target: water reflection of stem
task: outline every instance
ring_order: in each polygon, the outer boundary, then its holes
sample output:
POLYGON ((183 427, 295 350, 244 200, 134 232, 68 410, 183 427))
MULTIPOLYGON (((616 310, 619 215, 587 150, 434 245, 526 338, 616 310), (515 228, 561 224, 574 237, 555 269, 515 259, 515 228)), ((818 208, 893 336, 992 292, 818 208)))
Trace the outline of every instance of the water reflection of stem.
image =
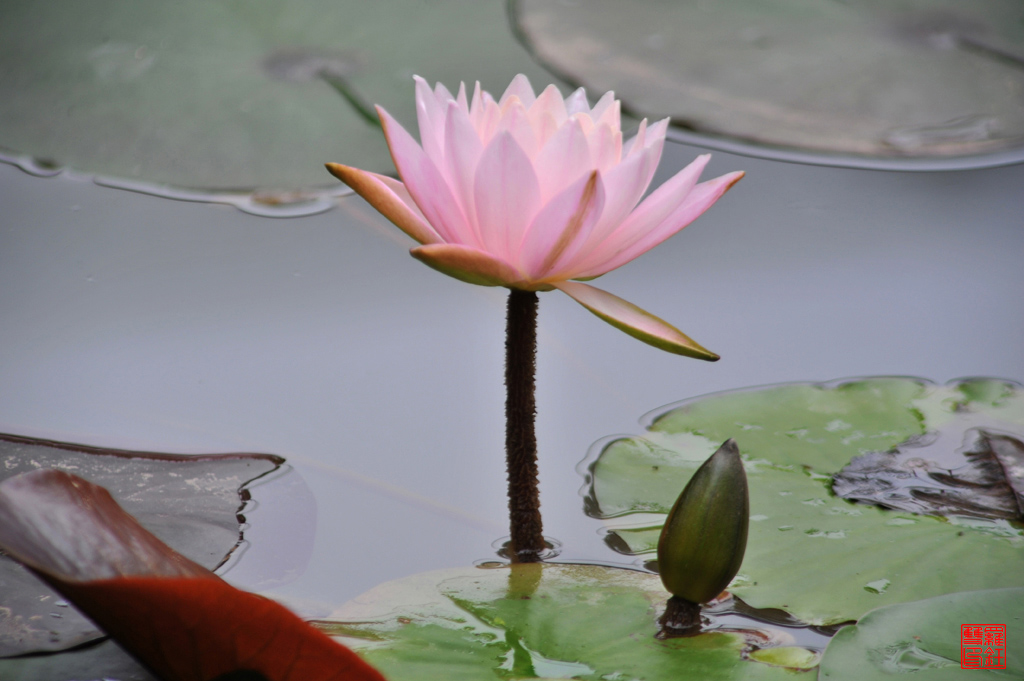
POLYGON ((530 563, 539 561, 544 547, 538 485, 537 450, 535 431, 535 377, 537 317, 538 298, 535 292, 510 289, 507 310, 505 383, 507 391, 506 406, 506 450, 511 541, 510 554, 512 562, 530 563))
POLYGON ((535 593, 543 576, 543 566, 538 563, 526 564, 520 563, 510 566, 509 572, 508 589, 506 597, 510 599, 530 599, 535 593))

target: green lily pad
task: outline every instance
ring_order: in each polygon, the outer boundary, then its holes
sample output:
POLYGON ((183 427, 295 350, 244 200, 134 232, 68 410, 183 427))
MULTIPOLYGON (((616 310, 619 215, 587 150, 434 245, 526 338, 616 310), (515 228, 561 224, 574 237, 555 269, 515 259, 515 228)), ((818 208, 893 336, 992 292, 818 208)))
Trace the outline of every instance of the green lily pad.
POLYGON ((842 629, 828 645, 820 667, 820 679, 832 681, 880 681, 892 679, 896 675, 912 673, 915 681, 952 681, 965 678, 986 680, 1021 679, 1024 674, 1024 589, 1015 588, 950 594, 916 602, 880 608, 869 613, 856 625, 842 629), (967 670, 961 668, 961 624, 1005 624, 1005 669, 967 670))
POLYGON ((658 615, 668 597, 657 576, 634 571, 594 566, 536 564, 490 569, 458 569, 427 573, 381 585, 332 614, 331 621, 318 622, 318 626, 351 646, 389 678, 411 681, 418 679, 470 680, 502 678, 646 679, 652 681, 671 678, 728 679, 779 679, 814 678, 800 666, 818 661, 813 651, 782 653, 768 665, 745 659, 750 647, 740 633, 712 632, 690 638, 656 639, 658 615), (794 662, 796 669, 774 665, 779 662, 794 662))
POLYGON ((756 608, 782 608, 807 623, 828 624, 857 619, 872 608, 955 592, 1024 585, 1024 532, 1012 521, 918 515, 847 501, 831 493, 831 476, 854 457, 876 449, 887 449, 938 427, 949 433, 986 425, 1001 432, 1024 433, 1024 402, 1018 385, 983 378, 939 387, 917 379, 863 379, 835 385, 785 385, 710 397, 684 404, 656 419, 645 436, 617 440, 604 447, 590 467, 586 511, 609 524, 608 544, 620 552, 637 555, 654 553, 664 516, 694 471, 727 437, 734 436, 746 459, 752 510, 746 558, 730 590, 756 608))
MULTIPOLYGON (((361 2, 357 0, 302 0, 238 2, 99 0, 85 4, 68 0, 43 3, 6 2, 0 27, 0 147, 82 171, 186 188, 279 190, 339 186, 322 167, 329 160, 379 172, 395 172, 381 131, 373 119, 373 104, 380 104, 415 131, 414 73, 457 89, 460 80, 502 92, 516 73, 525 73, 541 86, 554 81, 513 38, 502 2, 467 0, 361 2)), ((265 197, 268 202, 298 200, 296 196, 278 194, 265 197)))
MULTIPOLYGON (((180 553, 211 570, 226 562, 242 541, 243 505, 248 496, 243 487, 281 466, 283 458, 258 454, 186 456, 110 450, 2 435, 0 439, 0 481, 31 470, 53 468, 66 471, 107 488, 119 504, 138 519, 143 526, 180 553)), ((103 633, 27 569, 0 553, 0 592, 3 596, 0 612, 0 657, 66 649, 102 637, 103 633)))

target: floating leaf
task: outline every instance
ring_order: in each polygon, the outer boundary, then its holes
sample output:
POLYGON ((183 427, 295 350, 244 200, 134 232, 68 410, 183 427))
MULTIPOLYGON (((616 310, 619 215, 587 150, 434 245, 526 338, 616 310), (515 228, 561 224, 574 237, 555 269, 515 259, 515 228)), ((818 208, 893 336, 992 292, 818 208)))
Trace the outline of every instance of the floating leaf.
MULTIPOLYGON (((241 511, 245 485, 279 467, 284 459, 267 455, 179 456, 103 449, 6 436, 0 436, 0 481, 31 470, 52 469, 67 471, 109 489, 114 498, 160 539, 191 560, 212 570, 224 562, 241 542, 241 511)), ((96 626, 68 605, 59 595, 14 561, 0 557, 0 588, 4 596, 0 616, 0 657, 44 650, 61 650, 103 636, 96 626)))
POLYGON ((731 590, 755 608, 783 608, 805 622, 826 624, 856 619, 872 608, 960 591, 1024 585, 1024 531, 1004 520, 943 519, 892 511, 835 498, 830 489, 832 475, 852 458, 871 450, 886 449, 932 430, 933 423, 945 429, 986 426, 1001 432, 1024 431, 1024 400, 1018 387, 1002 381, 974 380, 939 387, 914 379, 868 379, 832 385, 787 385, 721 395, 689 402, 657 418, 646 436, 617 440, 605 446, 590 467, 587 513, 608 520, 608 544, 625 554, 653 553, 664 517, 680 489, 719 441, 732 434, 748 459, 751 518, 746 557, 731 590), (997 393, 1001 398, 974 400, 972 395, 997 393))
POLYGON ((915 681, 952 681, 967 678, 989 681, 1023 678, 1024 672, 1024 589, 1015 588, 950 594, 920 601, 880 608, 869 613, 856 625, 842 629, 828 645, 821 663, 819 678, 823 681, 889 681, 897 676, 912 674, 915 681), (961 624, 1005 624, 1005 669, 964 671, 961 667, 961 624))
POLYGON ((471 92, 475 79, 494 92, 522 71, 541 84, 553 80, 513 38, 502 3, 465 0, 363 2, 359 0, 292 0, 284 3, 179 1, 174 3, 97 0, 86 5, 70 0, 53 0, 44 4, 5 3, 0 29, 0 147, 83 171, 186 188, 265 190, 256 199, 265 204, 298 201, 310 196, 282 190, 336 186, 323 174, 323 162, 334 161, 385 173, 394 169, 372 108, 379 103, 405 123, 414 123, 413 73, 453 87, 466 80, 471 92))
MULTIPOLYGON (((793 671, 743 659, 752 648, 742 634, 719 631, 690 638, 656 639, 658 615, 668 597, 657 576, 635 571, 582 565, 523 564, 495 569, 469 569, 438 571, 383 584, 332 614, 332 620, 317 625, 359 650, 364 658, 392 679, 406 681, 443 679, 453 681, 492 678, 654 679, 800 679, 793 671)), ((760 639, 779 647, 794 641, 787 633, 763 633, 760 639)))
POLYGON ((525 42, 541 62, 555 72, 600 91, 615 90, 629 109, 647 116, 671 116, 677 126, 760 144, 877 157, 950 157, 1012 149, 1018 157, 1024 144, 1024 115, 1019 94, 1024 86, 1024 33, 1018 0, 979 0, 969 3, 928 0, 853 1, 822 3, 811 0, 739 0, 727 4, 638 0, 625 6, 615 0, 592 0, 583 4, 551 0, 517 0, 513 15, 525 42))
POLYGON ((65 472, 47 469, 26 473, 0 483, 0 547, 38 574, 164 681, 205 681, 245 671, 239 678, 262 678, 268 681, 383 681, 382 677, 350 651, 309 626, 275 601, 237 590, 206 569, 171 549, 124 511, 104 489, 65 472))

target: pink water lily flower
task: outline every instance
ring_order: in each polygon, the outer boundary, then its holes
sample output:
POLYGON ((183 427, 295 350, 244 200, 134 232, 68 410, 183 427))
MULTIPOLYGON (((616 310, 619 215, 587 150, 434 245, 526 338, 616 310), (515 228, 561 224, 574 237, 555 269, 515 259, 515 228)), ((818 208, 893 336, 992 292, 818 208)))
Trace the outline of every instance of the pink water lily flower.
POLYGON ((620 122, 620 104, 609 91, 591 108, 581 88, 565 99, 553 84, 536 96, 526 76, 517 75, 498 102, 477 84, 470 102, 463 83, 455 97, 440 83, 432 90, 423 78, 415 78, 420 144, 385 110, 377 108, 401 182, 386 176, 332 163, 327 168, 421 245, 410 254, 435 269, 469 283, 533 291, 559 289, 604 320, 639 339, 670 352, 711 360, 719 358, 666 322, 613 295, 583 283, 627 263, 678 232, 704 212, 744 175, 737 171, 702 183, 697 181, 710 156, 702 155, 640 202, 652 179, 661 155, 669 119, 648 126, 644 120, 632 140, 623 143, 620 122))

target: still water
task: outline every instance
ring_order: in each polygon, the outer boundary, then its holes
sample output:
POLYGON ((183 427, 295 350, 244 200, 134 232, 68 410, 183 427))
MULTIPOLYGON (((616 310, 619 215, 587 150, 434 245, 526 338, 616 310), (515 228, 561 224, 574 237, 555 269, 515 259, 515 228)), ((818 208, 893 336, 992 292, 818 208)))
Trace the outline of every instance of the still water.
MULTIPOLYGON (((494 542, 506 535, 503 458, 503 291, 466 286, 429 270, 407 256, 407 240, 357 197, 345 197, 329 212, 282 220, 255 217, 228 206, 173 201, 96 184, 82 177, 33 177, 8 164, 0 166, 0 431, 108 447, 187 453, 247 451, 283 455, 296 472, 253 492, 260 504, 248 514, 253 549, 224 575, 231 582, 283 599, 305 615, 317 617, 385 580, 494 558, 494 542), (293 558, 309 553, 304 572, 293 558)), ((602 540, 600 523, 583 515, 576 465, 602 436, 639 432, 638 418, 661 405, 709 392, 787 381, 821 381, 856 375, 914 375, 942 382, 969 374, 1022 380, 1024 212, 1019 198, 1024 166, 940 173, 902 173, 804 166, 715 152, 708 177, 743 168, 748 176, 711 211, 668 243, 605 278, 606 288, 672 322, 724 359, 712 365, 662 353, 611 329, 563 296, 541 296, 538 383, 541 490, 546 533, 562 542, 561 559, 622 564, 602 540)), ((701 152, 697 147, 669 143, 655 186, 701 152)))

